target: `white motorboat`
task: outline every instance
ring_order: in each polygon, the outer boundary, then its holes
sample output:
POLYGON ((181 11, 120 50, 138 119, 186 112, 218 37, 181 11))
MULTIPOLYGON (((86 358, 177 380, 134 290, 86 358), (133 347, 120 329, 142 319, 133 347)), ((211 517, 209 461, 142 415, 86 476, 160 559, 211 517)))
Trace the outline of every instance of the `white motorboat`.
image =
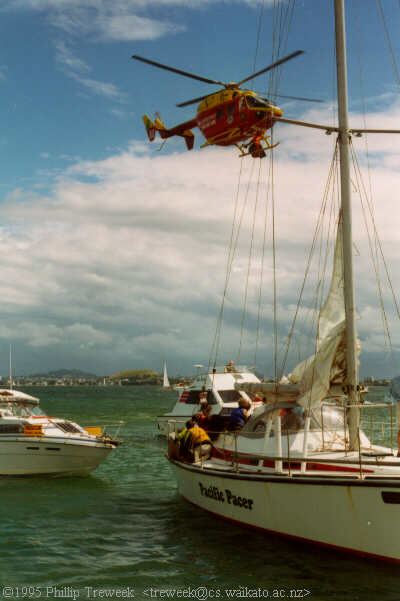
POLYGON ((41 410, 38 399, 25 393, 12 389, 0 389, 0 476, 22 476, 45 475, 57 476, 72 475, 85 475, 97 468, 100 464, 118 444, 97 427, 84 428, 76 423, 61 418, 49 417, 41 410))
MULTIPOLYGON (((221 367, 216 367, 210 373, 198 374, 192 383, 181 390, 177 401, 171 411, 158 417, 157 421, 158 435, 166 436, 175 429, 183 426, 189 418, 200 410, 200 393, 206 390, 208 403, 212 406, 210 416, 217 415, 227 419, 232 409, 238 407, 238 402, 241 397, 253 402, 253 396, 241 390, 235 390, 236 384, 259 383, 260 379, 246 367, 228 365, 221 367)), ((257 402, 251 404, 257 407, 257 402)))
POLYGON ((263 392, 266 403, 257 409, 242 430, 236 433, 222 432, 214 443, 211 456, 200 463, 190 463, 171 453, 170 460, 174 466, 180 493, 193 504, 232 522, 337 549, 389 561, 400 562, 400 460, 396 441, 392 440, 394 427, 393 405, 365 403, 365 390, 360 386, 358 376, 358 346, 356 334, 353 270, 353 249, 351 220, 350 147, 353 131, 349 128, 347 114, 347 88, 344 13, 344 0, 335 0, 336 47, 339 111, 339 127, 311 125, 338 135, 325 198, 332 198, 332 204, 337 230, 331 285, 325 302, 319 311, 313 356, 298 365, 287 378, 268 384, 239 384, 240 389, 248 393, 263 392), (390 411, 383 422, 386 445, 374 437, 373 429, 365 429, 366 415, 374 411, 376 415, 371 424, 376 426, 383 417, 383 410, 390 411), (338 155, 340 151, 340 211, 335 213, 338 155))

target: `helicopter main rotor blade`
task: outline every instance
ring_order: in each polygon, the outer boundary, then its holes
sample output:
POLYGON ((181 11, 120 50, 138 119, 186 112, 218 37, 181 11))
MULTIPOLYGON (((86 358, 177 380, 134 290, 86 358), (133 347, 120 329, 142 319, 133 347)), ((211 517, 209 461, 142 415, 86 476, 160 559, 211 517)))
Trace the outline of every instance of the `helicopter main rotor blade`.
POLYGON ((207 78, 185 71, 151 60, 138 55, 133 55, 131 58, 153 66, 187 77, 206 83, 220 85, 224 86, 224 83, 220 81, 207 78))
POLYGON ((207 94, 193 99, 176 104, 177 107, 183 107, 191 105, 201 101, 210 96, 214 94, 207 94))
POLYGON ((254 73, 242 80, 237 83, 237 86, 241 86, 244 83, 263 74, 294 58, 304 53, 302 50, 298 50, 278 60, 264 68, 254 73))
POLYGON ((278 94, 268 94, 268 96, 279 98, 282 98, 295 100, 307 102, 318 103, 324 103, 325 101, 320 99, 316 99, 304 97, 291 96, 278 94))

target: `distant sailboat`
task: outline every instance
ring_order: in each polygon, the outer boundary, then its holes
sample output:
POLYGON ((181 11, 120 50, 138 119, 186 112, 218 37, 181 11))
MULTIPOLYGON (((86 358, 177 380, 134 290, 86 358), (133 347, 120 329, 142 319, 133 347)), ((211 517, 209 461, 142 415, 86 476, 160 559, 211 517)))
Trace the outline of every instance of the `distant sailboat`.
POLYGON ((168 377, 167 370, 167 366, 165 361, 164 360, 163 377, 163 388, 170 388, 170 383, 168 377))

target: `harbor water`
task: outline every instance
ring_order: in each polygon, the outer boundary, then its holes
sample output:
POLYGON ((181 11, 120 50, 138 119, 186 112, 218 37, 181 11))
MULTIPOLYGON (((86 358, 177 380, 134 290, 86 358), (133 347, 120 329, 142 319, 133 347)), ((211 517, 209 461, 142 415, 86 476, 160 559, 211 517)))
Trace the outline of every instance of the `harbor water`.
POLYGON ((155 417, 170 409, 176 398, 176 393, 164 391, 156 387, 127 386, 123 387, 82 387, 32 388, 23 390, 38 397, 49 415, 66 417, 83 425, 112 424, 124 419, 120 434, 124 442, 91 476, 84 478, 5 478, 0 480, 1 501, 0 580, 2 598, 65 598, 189 598, 202 599, 221 598, 309 598, 314 600, 397 601, 400 597, 400 572, 398 567, 356 558, 248 530, 228 524, 190 505, 178 496, 172 470, 165 456, 165 443, 156 438, 155 417))

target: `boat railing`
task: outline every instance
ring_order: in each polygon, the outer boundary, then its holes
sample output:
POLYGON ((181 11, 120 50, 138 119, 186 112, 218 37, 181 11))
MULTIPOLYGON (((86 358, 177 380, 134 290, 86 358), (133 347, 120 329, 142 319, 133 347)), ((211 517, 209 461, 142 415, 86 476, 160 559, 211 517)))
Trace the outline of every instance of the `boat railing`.
MULTIPOLYGON (((122 426, 126 423, 122 419, 114 422, 109 422, 102 424, 100 429, 102 430, 103 435, 109 436, 114 439, 117 439, 120 433, 122 426), (109 428, 113 429, 110 431, 107 429, 109 428)), ((86 424, 85 428, 98 428, 97 425, 86 424)))
MULTIPOLYGON (((285 449, 281 448, 281 454, 271 454, 242 452, 238 448, 238 433, 224 431, 220 433, 221 437, 230 437, 231 443, 228 448, 219 447, 217 452, 213 459, 221 459, 229 462, 233 471, 238 474, 244 472, 259 473, 267 470, 277 474, 290 476, 305 475, 318 475, 327 471, 331 474, 336 471, 339 476, 365 478, 371 476, 390 477, 390 474, 375 474, 373 468, 400 467, 400 456, 397 461, 395 452, 390 449, 380 452, 374 451, 372 447, 360 447, 358 452, 343 451, 343 448, 329 450, 330 457, 321 456, 322 449, 302 454, 290 452, 290 445, 285 449)), ((223 464, 213 461, 212 469, 227 470, 223 464)), ((202 468, 207 464, 207 460, 203 459, 201 464, 202 468)), ((174 458, 179 460, 179 452, 174 458)))
MULTIPOLYGON (((218 452, 222 458, 229 460, 233 469, 237 472, 247 469, 258 469, 271 468, 277 473, 309 473, 311 465, 312 472, 316 471, 316 464, 322 468, 327 463, 332 471, 332 465, 352 464, 352 473, 358 470, 360 477, 364 477, 370 471, 367 466, 371 465, 388 466, 400 465, 400 462, 384 461, 385 457, 394 457, 397 453, 395 446, 398 436, 398 427, 393 404, 381 403, 361 403, 356 406, 360 411, 360 424, 358 428, 358 449, 349 449, 348 414, 349 406, 329 403, 322 403, 318 410, 320 417, 319 424, 311 424, 311 416, 306 414, 302 426, 293 429, 286 426, 280 415, 276 415, 268 421, 262 423, 260 431, 232 431, 226 430, 209 432, 211 439, 219 439, 218 452), (239 435, 248 439, 264 439, 264 448, 262 453, 240 452, 238 442, 239 435), (342 413, 341 420, 335 423, 328 419, 328 412, 324 420, 324 413, 327 408, 338 408, 342 413), (320 432, 320 445, 312 451, 308 451, 308 441, 315 432, 320 432), (299 442, 302 446, 302 452, 293 448, 296 437, 299 433, 302 437, 299 442), (329 453, 335 456, 328 458, 321 458, 321 453, 329 453), (377 416, 370 410, 378 410, 382 413, 377 416), (274 454, 270 453, 272 440, 274 447, 274 454), (344 453, 345 459, 337 456, 344 453), (385 447, 381 450, 378 445, 385 447), (355 463, 358 467, 354 468, 355 463)), ((182 426, 174 420, 168 420, 169 433, 176 432, 182 426)))
MULTIPOLYGON (((276 474, 286 476, 311 475, 320 476, 322 472, 327 471, 331 474, 336 471, 338 475, 345 477, 355 477, 363 479, 371 476, 375 477, 390 478, 390 473, 385 474, 375 473, 373 468, 382 467, 400 467, 400 456, 397 461, 397 455, 393 449, 388 449, 381 452, 374 451, 372 447, 361 447, 361 430, 359 427, 358 432, 360 445, 358 451, 354 453, 342 448, 334 449, 329 449, 329 453, 337 456, 321 457, 321 449, 302 455, 291 452, 289 443, 284 454, 282 443, 279 448, 280 454, 266 454, 243 452, 238 450, 238 438, 241 432, 220 432, 221 437, 229 436, 234 439, 228 447, 222 450, 221 458, 231 458, 231 467, 236 473, 251 472, 265 473, 265 468, 268 468, 276 474), (343 452, 347 455, 343 458, 343 452)), ((297 434, 294 430, 291 434, 297 434)))

